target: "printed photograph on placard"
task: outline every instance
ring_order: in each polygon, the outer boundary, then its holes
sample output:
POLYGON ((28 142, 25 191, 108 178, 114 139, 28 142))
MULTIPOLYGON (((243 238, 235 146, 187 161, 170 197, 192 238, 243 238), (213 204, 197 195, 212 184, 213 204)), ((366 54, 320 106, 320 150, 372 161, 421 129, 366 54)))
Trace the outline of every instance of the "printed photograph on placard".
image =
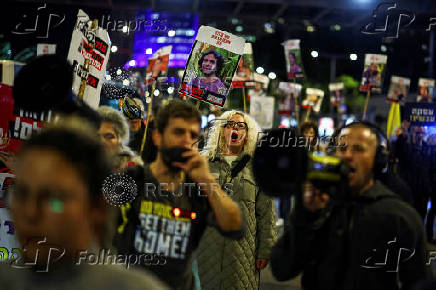
POLYGON ((371 93, 381 93, 383 83, 385 68, 387 61, 387 56, 378 54, 365 54, 365 58, 364 69, 361 83, 360 87, 360 91, 367 91, 371 90, 371 93))
POLYGON ((182 86, 179 93, 179 97, 190 97, 207 102, 211 104, 223 107, 232 84, 232 80, 236 71, 240 58, 244 51, 245 40, 244 39, 208 26, 201 26, 190 54, 182 81, 182 86))
POLYGON ((247 87, 252 88, 255 86, 254 77, 254 63, 253 56, 252 47, 251 43, 245 43, 244 52, 243 56, 240 58, 238 66, 234 77, 232 83, 232 87, 235 88, 247 87))
POLYGON ((344 84, 342 83, 330 83, 329 86, 330 97, 330 101, 331 105, 335 106, 339 106, 341 104, 342 100, 342 92, 344 88, 344 84))
POLYGON ((250 103, 250 114, 257 122, 262 129, 268 129, 272 128, 274 116, 274 105, 275 101, 274 97, 264 96, 266 97, 252 97, 250 103))
POLYGON ((324 91, 323 91, 319 89, 311 88, 307 88, 306 91, 306 97, 303 101, 302 104, 302 108, 305 109, 311 109, 315 112, 319 112, 321 107, 322 102, 324 97, 324 91))
POLYGON ((403 103, 406 100, 410 85, 410 79, 408 78, 400 77, 396 76, 392 76, 387 97, 387 101, 392 102, 399 102, 403 103))
POLYGON ((265 75, 254 73, 254 88, 248 90, 248 100, 252 97, 256 97, 257 96, 262 97, 266 96, 266 91, 268 87, 270 79, 265 75))
POLYGON ((172 48, 171 44, 170 46, 166 46, 161 48, 155 52, 151 58, 149 58, 148 63, 146 74, 146 84, 149 84, 153 82, 153 80, 157 79, 160 77, 165 77, 167 74, 169 59, 171 52, 172 48))
POLYGON ((289 78, 304 78, 304 73, 301 54, 300 44, 300 40, 298 39, 294 39, 292 40, 288 40, 283 43, 284 47, 285 58, 288 75, 289 78))
POLYGON ((296 108, 295 109, 296 102, 296 98, 299 98, 302 89, 302 85, 301 84, 297 84, 286 82, 280 82, 279 85, 279 92, 280 94, 278 100, 278 114, 281 115, 290 115, 296 108))
POLYGON ((433 79, 419 78, 418 85, 418 91, 417 102, 424 102, 429 103, 433 102, 433 95, 435 83, 435 80, 433 79))

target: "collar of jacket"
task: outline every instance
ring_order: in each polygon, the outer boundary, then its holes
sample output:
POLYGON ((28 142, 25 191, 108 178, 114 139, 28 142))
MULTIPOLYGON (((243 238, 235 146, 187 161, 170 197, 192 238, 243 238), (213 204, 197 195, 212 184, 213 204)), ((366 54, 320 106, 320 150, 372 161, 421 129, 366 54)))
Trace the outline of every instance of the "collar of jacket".
POLYGON ((373 186, 366 190, 363 194, 356 198, 356 201, 369 202, 375 201, 388 197, 397 197, 397 195, 391 191, 378 180, 375 180, 373 186))
MULTIPOLYGON (((218 154, 218 155, 209 158, 209 160, 211 163, 216 162, 220 162, 224 163, 224 166, 229 166, 229 170, 235 166, 242 158, 244 155, 245 154, 240 154, 232 163, 230 167, 226 161, 225 163, 224 157, 222 154, 218 154)), ((251 158, 247 164, 245 168, 251 168, 249 169, 251 170, 247 171, 242 170, 238 175, 242 172, 246 172, 244 174, 244 178, 249 180, 253 183, 255 183, 255 180, 251 169, 252 163, 252 159, 254 158, 251 158)))
MULTIPOLYGON (((211 162, 220 161, 224 161, 224 156, 222 154, 218 154, 214 156, 209 158, 210 163, 211 162)), ((232 165, 239 161, 240 160, 241 160, 244 155, 245 154, 240 154, 232 163, 232 165)))

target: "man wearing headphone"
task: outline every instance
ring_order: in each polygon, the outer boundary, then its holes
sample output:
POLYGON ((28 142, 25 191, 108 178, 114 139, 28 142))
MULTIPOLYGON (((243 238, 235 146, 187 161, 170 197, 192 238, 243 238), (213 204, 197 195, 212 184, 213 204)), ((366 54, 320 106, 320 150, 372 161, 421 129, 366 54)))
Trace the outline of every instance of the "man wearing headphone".
POLYGON ((416 282, 427 278, 425 235, 422 223, 416 211, 373 177, 381 172, 387 163, 387 151, 382 145, 382 139, 378 130, 371 124, 364 122, 355 122, 343 128, 340 132, 341 147, 337 147, 337 154, 351 169, 348 178, 348 189, 344 200, 333 199, 328 193, 321 192, 310 184, 304 184, 302 197, 298 200, 299 205, 290 217, 290 221, 283 235, 273 249, 271 257, 271 266, 274 276, 280 281, 292 278, 303 272, 302 285, 305 290, 323 289, 327 290, 394 289, 411 289, 416 282))
POLYGON ((202 77, 198 77, 192 80, 192 85, 198 87, 198 88, 207 90, 209 92, 217 94, 224 94, 225 90, 227 90, 226 86, 222 83, 219 77, 221 70, 224 65, 224 60, 221 54, 216 51, 211 49, 204 52, 198 62, 199 68, 203 75, 202 77))

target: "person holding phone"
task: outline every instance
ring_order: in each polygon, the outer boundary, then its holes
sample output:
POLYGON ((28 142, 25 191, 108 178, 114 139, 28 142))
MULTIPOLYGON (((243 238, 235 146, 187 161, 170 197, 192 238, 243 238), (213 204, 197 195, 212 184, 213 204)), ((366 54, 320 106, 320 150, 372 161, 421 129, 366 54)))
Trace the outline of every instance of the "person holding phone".
POLYGON ((142 167, 128 168, 126 172, 135 180, 138 187, 138 195, 133 201, 125 205, 124 223, 118 228, 118 233, 115 239, 115 245, 119 253, 134 254, 153 254, 160 255, 165 260, 165 264, 151 266, 142 261, 141 266, 152 271, 173 289, 192 289, 193 282, 192 271, 192 254, 198 245, 207 225, 214 226, 222 235, 235 239, 242 238, 243 217, 239 206, 223 191, 209 171, 208 162, 193 145, 199 136, 201 120, 198 110, 193 106, 181 100, 175 100, 159 110, 155 120, 156 127, 152 135, 153 143, 158 147, 158 153, 155 161, 142 167))

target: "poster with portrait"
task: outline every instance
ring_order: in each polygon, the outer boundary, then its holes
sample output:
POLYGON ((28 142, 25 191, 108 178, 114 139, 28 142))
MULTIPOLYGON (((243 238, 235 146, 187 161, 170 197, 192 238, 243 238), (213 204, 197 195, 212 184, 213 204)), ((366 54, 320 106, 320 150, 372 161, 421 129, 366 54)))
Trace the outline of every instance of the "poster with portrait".
POLYGON ((256 121, 262 129, 271 129, 273 125, 274 113, 274 104, 275 100, 274 97, 268 97, 252 97, 250 103, 250 114, 256 121))
POLYGON ((245 43, 243 56, 241 57, 234 77, 232 83, 232 88, 241 88, 245 87, 250 88, 255 88, 254 73, 254 64, 252 47, 252 43, 245 43))
POLYGON ((184 98, 188 97, 203 101, 216 106, 223 107, 232 84, 232 80, 236 71, 239 61, 244 52, 245 41, 244 38, 207 26, 201 26, 199 30, 195 41, 191 50, 182 80, 181 87, 179 91, 179 97, 184 98))
POLYGON ((435 83, 435 79, 419 78, 418 85, 418 91, 417 102, 431 103, 432 102, 435 83))
POLYGON ((270 79, 265 75, 256 73, 254 73, 254 77, 255 85, 253 89, 249 89, 248 92, 248 100, 250 100, 252 96, 253 97, 259 96, 260 97, 265 97, 266 95, 266 91, 268 87, 270 79))
POLYGON ((324 91, 319 89, 313 88, 307 88, 306 91, 306 97, 303 101, 302 104, 302 108, 304 109, 311 110, 317 113, 319 113, 324 96, 324 91))
MULTIPOLYGON (((7 260, 16 257, 17 252, 20 247, 17 241, 16 234, 7 203, 7 196, 9 189, 13 182, 15 176, 12 170, 8 166, 9 164, 7 160, 12 160, 13 154, 17 154, 19 147, 22 142, 19 138, 21 134, 29 132, 27 130, 23 133, 23 127, 21 122, 15 123, 15 119, 22 120, 14 114, 14 101, 12 95, 12 87, 0 83, 0 149, 1 161, 6 160, 6 161, 0 163, 0 261, 7 260)), ((31 126, 30 131, 33 129, 31 126)))
POLYGON ((148 64, 146 72, 146 83, 147 85, 151 84, 154 80, 159 80, 159 78, 165 78, 167 74, 169 60, 172 49, 171 45, 165 46, 159 49, 153 54, 151 58, 148 59, 148 64))
POLYGON ((49 54, 56 54, 56 44, 48 44, 38 43, 37 46, 37 56, 49 54))
POLYGON ((87 14, 80 9, 77 16, 77 21, 73 31, 67 59, 73 66, 74 75, 73 78, 73 85, 72 90, 78 96, 82 80, 86 83, 85 84, 83 99, 90 107, 97 109, 100 101, 100 94, 103 82, 105 77, 107 65, 110 53, 111 44, 109 36, 107 31, 100 27, 95 30, 92 29, 92 22, 87 14), (88 68, 85 64, 86 60, 88 63, 88 68))
POLYGON ((302 85, 297 83, 284 82, 280 82, 278 89, 280 94, 278 101, 278 115, 291 115, 291 112, 295 111, 299 108, 295 108, 297 102, 295 101, 299 98, 302 89, 302 85))
POLYGON ((330 102, 332 106, 339 106, 342 102, 342 92, 344 88, 344 84, 341 82, 339 83, 330 83, 329 86, 330 98, 330 102))
POLYGON ((389 90, 387 96, 387 101, 390 102, 397 102, 404 103, 407 97, 408 92, 410 87, 410 80, 411 79, 402 77, 396 76, 392 76, 391 79, 389 90))
POLYGON ((298 78, 304 78, 304 72, 301 54, 300 43, 300 39, 294 39, 292 40, 288 40, 283 43, 286 65, 289 79, 298 78))
POLYGON ((369 92, 374 93, 378 94, 381 93, 382 89, 385 70, 386 65, 387 61, 387 56, 379 54, 365 54, 364 70, 360 87, 360 91, 366 92, 371 91, 369 92))

